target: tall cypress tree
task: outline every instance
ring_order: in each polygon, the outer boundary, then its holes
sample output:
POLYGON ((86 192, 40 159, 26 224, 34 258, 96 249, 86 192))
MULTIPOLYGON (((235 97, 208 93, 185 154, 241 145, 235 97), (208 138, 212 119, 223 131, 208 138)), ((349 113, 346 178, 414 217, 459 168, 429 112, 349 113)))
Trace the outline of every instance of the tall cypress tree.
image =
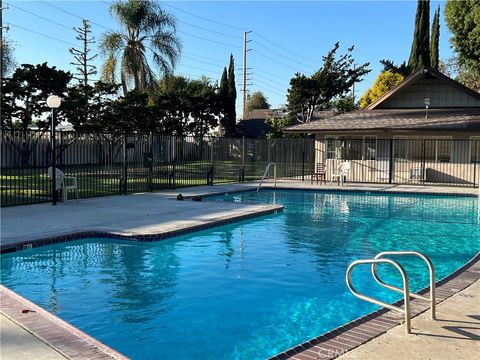
POLYGON ((221 120, 223 128, 224 128, 227 133, 229 126, 228 119, 229 113, 228 115, 229 109, 229 85, 228 81, 227 70, 225 66, 224 68, 220 82, 219 91, 219 95, 222 108, 222 112, 224 116, 222 120, 221 120))
POLYGON ((439 48, 440 26, 440 5, 438 8, 435 12, 432 24, 431 34, 430 47, 430 55, 431 67, 438 70, 439 64, 439 48))
POLYGON ((413 39, 410 56, 408 64, 411 72, 422 66, 430 66, 429 26, 429 18, 430 0, 418 0, 415 21, 414 37, 413 39))
POLYGON ((237 97, 235 81, 234 65, 234 61, 233 54, 230 54, 230 61, 228 71, 228 96, 229 100, 228 113, 228 120, 229 124, 228 129, 229 133, 233 132, 236 126, 236 97, 237 97))

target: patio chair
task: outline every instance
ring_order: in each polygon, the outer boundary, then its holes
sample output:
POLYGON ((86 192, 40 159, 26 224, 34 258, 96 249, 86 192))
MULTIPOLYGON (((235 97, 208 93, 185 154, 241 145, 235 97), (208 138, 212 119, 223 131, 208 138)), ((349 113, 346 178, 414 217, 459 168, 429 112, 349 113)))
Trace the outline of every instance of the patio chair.
MULTIPOLYGON (((63 201, 66 206, 68 198, 68 190, 75 190, 77 202, 79 198, 77 181, 77 177, 71 176, 66 176, 60 169, 56 168, 56 191, 61 190, 62 192, 63 201)), ((52 169, 50 166, 48 169, 48 174, 49 178, 52 178, 52 169)))
POLYGON ((326 183, 326 168, 325 164, 321 163, 317 163, 316 169, 314 173, 311 174, 311 184, 313 184, 314 177, 316 179, 317 185, 319 180, 319 179, 325 183, 326 183))
POLYGON ((333 170, 330 176, 330 183, 334 183, 333 182, 336 178, 338 182, 342 186, 346 181, 351 167, 350 162, 343 162, 334 170, 333 170))

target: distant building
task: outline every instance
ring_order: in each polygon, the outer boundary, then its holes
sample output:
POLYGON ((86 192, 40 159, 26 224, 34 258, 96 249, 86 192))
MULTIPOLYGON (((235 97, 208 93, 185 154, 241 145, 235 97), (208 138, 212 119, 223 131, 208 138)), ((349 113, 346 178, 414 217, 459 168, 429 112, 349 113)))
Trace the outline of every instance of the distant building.
MULTIPOLYGON (((237 130, 234 136, 249 138, 264 138, 271 130, 267 122, 268 119, 274 117, 281 118, 289 116, 289 112, 284 108, 278 109, 255 109, 250 112, 247 117, 241 120, 237 124, 237 130)), ((312 121, 316 121, 333 115, 332 111, 317 111, 313 113, 312 121)))

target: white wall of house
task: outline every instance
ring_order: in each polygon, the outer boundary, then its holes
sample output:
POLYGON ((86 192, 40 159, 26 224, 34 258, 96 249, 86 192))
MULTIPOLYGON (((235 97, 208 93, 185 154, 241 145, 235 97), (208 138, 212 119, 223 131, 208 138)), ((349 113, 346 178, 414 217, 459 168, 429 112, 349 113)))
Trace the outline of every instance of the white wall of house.
POLYGON ((392 159, 393 173, 392 181, 401 183, 416 182, 426 180, 432 182, 444 182, 469 183, 473 182, 478 183, 480 168, 480 133, 457 133, 433 132, 421 134, 417 132, 368 132, 362 133, 324 133, 316 135, 315 150, 315 163, 324 163, 327 167, 327 177, 345 158, 351 162, 351 171, 350 176, 352 181, 367 182, 389 182, 389 176, 392 159))

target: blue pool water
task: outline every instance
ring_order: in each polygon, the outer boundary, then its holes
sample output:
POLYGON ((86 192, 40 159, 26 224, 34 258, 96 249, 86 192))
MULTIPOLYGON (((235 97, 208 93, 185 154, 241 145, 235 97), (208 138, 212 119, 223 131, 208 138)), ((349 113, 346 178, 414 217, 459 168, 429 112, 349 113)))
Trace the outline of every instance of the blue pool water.
MULTIPOLYGON (((373 305, 358 300, 349 293, 345 284, 345 271, 351 260, 369 258, 384 250, 414 250, 423 252, 430 256, 436 268, 437 280, 449 274, 473 257, 479 249, 480 226, 478 198, 380 194, 356 194, 266 190, 259 193, 245 193, 208 198, 207 201, 227 201, 284 204, 284 212, 153 243, 138 243, 119 240, 91 239, 38 248, 2 255, 1 268, 2 283, 121 352, 135 359, 263 359, 376 309, 373 305)), ((388 301, 397 300, 398 295, 374 286, 368 267, 355 270, 354 281, 362 291, 388 301)), ((410 276, 412 288, 417 290, 427 285, 426 269, 420 261, 402 261, 410 276)), ((382 276, 394 282, 398 280, 393 270, 382 268, 382 276)))

